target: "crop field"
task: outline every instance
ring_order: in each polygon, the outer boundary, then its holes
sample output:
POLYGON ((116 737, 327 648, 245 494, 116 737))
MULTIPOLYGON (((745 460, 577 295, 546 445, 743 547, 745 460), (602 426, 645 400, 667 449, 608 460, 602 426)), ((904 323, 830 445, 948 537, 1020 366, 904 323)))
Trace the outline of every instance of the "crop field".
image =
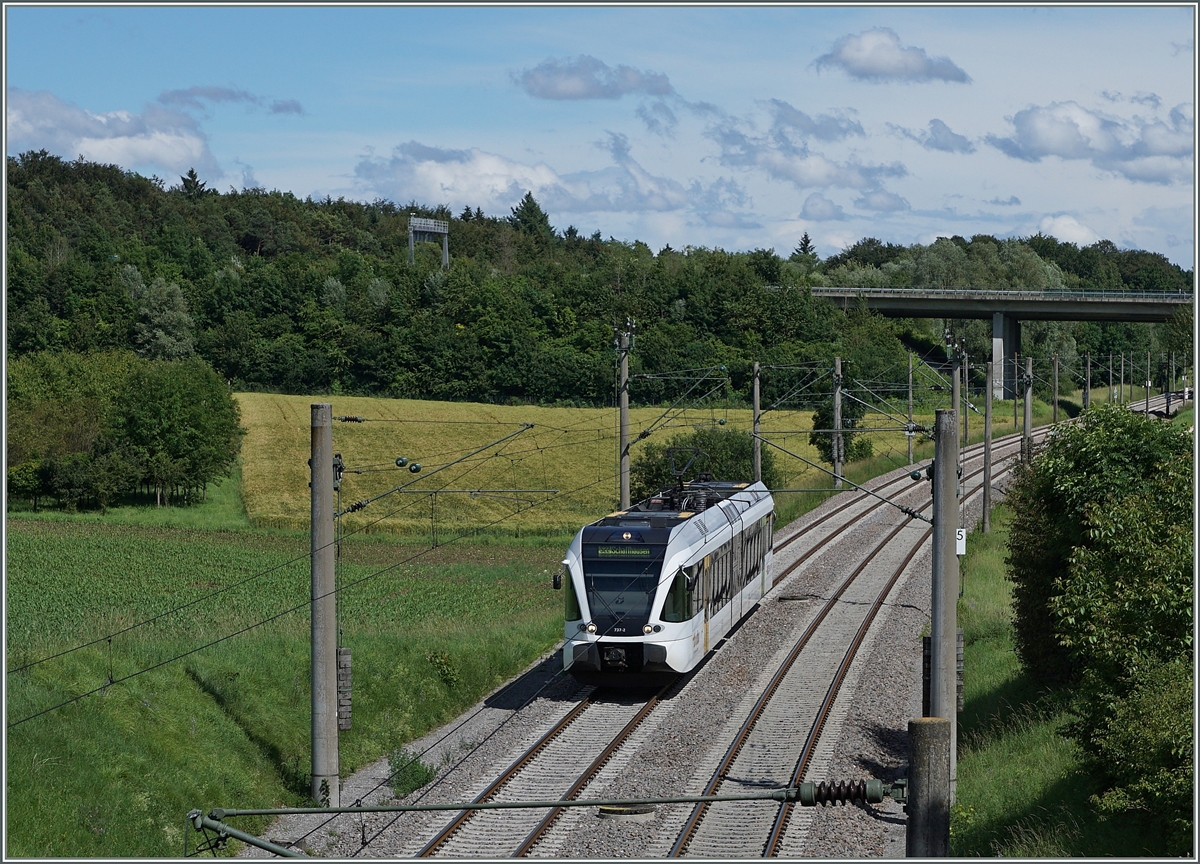
MULTIPOLYGON (((342 507, 403 485, 403 490, 342 519, 344 530, 430 535, 435 526, 441 538, 478 530, 504 533, 567 534, 618 506, 616 409, 560 408, 332 397, 334 447, 347 465, 341 492, 342 507), (394 465, 401 455, 423 466, 419 475, 394 465), (338 422, 340 416, 362 416, 367 422, 338 422)), ((237 394, 247 433, 243 447, 243 493, 247 515, 256 526, 301 529, 308 526, 310 505, 308 488, 312 397, 265 394, 237 394)), ((694 409, 664 418, 665 408, 636 408, 630 410, 631 455, 637 459, 639 431, 653 426, 653 440, 662 443, 673 435, 724 421, 727 428, 749 430, 752 413, 746 409, 694 409)), ((767 412, 762 419, 762 432, 805 460, 817 461, 817 450, 808 443, 813 410, 767 412)), ((774 453, 790 487, 826 487, 828 475, 780 451, 774 453)), ((906 441, 903 432, 872 433, 876 453, 906 460, 906 441)), ((875 415, 871 425, 898 425, 875 415)), ((917 422, 931 422, 931 416, 917 416, 917 422)))
MULTIPOLYGON (((193 807, 301 804, 309 768, 308 537, 301 533, 257 530, 217 531, 17 517, 8 520, 7 670, 8 749, 7 804, 8 854, 22 856, 177 856, 182 852, 184 814, 193 807), (18 668, 193 601, 199 602, 89 647, 22 669, 18 668), (100 691, 39 717, 18 721, 98 687, 100 691)), ((446 546, 417 557, 427 546, 365 537, 344 542, 338 572, 341 639, 354 655, 354 728, 340 736, 342 774, 355 770, 451 718, 550 648, 561 633, 561 596, 550 587, 550 572, 562 554, 557 544, 446 546)))

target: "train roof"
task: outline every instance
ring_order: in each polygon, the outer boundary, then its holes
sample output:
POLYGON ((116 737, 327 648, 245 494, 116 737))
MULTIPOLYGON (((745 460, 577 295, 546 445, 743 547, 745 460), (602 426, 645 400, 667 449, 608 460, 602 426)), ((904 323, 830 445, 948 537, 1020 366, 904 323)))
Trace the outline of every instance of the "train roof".
POLYGON ((684 533, 695 533, 698 540, 731 523, 732 519, 771 494, 763 483, 706 480, 686 482, 680 486, 667 487, 626 510, 614 512, 584 527, 582 542, 619 542, 628 532, 615 529, 639 529, 634 534, 639 543, 666 544, 678 528, 684 533))

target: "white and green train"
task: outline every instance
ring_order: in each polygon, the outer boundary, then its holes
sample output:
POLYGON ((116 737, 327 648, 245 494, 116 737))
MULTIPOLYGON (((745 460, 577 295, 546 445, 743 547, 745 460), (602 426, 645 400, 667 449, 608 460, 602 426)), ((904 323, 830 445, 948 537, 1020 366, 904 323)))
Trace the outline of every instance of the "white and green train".
POLYGON ((616 512, 582 528, 570 545, 555 583, 566 591, 564 668, 582 681, 604 685, 651 686, 693 669, 769 589, 767 572, 771 558, 774 502, 764 484, 701 480, 666 489, 624 511, 616 512))

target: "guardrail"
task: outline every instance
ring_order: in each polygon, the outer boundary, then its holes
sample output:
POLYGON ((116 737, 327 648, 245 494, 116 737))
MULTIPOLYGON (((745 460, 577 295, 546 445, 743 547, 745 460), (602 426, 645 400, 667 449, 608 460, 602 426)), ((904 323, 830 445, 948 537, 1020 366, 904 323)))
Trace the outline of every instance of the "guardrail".
POLYGON ((1055 299, 1097 301, 1116 300, 1138 300, 1182 303, 1194 301, 1194 292, 1154 292, 1114 291, 1092 292, 1061 289, 1039 290, 973 288, 959 289, 922 289, 891 287, 854 287, 820 286, 811 289, 815 297, 824 294, 842 295, 848 293, 865 296, 964 299, 1055 299))

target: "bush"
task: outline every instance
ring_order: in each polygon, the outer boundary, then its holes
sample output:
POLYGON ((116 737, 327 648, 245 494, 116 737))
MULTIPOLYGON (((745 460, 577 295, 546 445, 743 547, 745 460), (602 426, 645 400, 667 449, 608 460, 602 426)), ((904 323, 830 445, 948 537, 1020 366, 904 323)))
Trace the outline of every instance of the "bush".
POLYGON ((1016 650, 1024 669, 1043 686, 1075 682, 1080 671, 1075 651, 1060 642, 1058 619, 1052 608, 1056 597, 1060 596, 1075 548, 1087 546, 1088 513, 1100 503, 1148 491, 1163 462, 1191 451, 1190 437, 1180 429, 1121 407, 1104 405, 1086 412, 1078 423, 1057 428, 1031 464, 1018 466, 1008 498, 1015 515, 1009 538, 1008 571, 1014 584, 1013 595, 1016 650))
MULTIPOLYGON (((649 496, 659 489, 676 483, 667 449, 672 448, 697 448, 702 452, 691 465, 683 479, 692 480, 701 472, 711 473, 714 479, 747 482, 753 481, 753 435, 744 431, 720 428, 710 428, 673 436, 665 446, 649 442, 631 464, 631 500, 638 501, 649 496)), ((770 489, 782 485, 782 476, 777 468, 770 448, 763 446, 761 450, 761 473, 764 484, 770 489)), ((691 454, 675 454, 677 468, 683 468, 691 454)))
POLYGON ((1194 769, 1193 752, 1194 682, 1190 660, 1184 660, 1145 670, 1136 681, 1128 698, 1116 702, 1103 724, 1091 737, 1093 759, 1113 781, 1112 787, 1091 800, 1102 813, 1148 811, 1165 830, 1169 855, 1192 856, 1194 769))
MULTIPOLYGON (((869 439, 860 437, 861 433, 852 430, 859 426, 866 413, 866 406, 852 399, 842 399, 842 437, 844 458, 842 462, 850 462, 868 458, 873 455, 873 444, 869 439)), ((833 433, 813 431, 809 436, 809 443, 817 449, 821 459, 828 464, 833 465, 833 433)), ((831 396, 818 409, 813 415, 813 430, 834 429, 833 401, 831 396)))
POLYGON ((1014 583, 1014 619, 1017 653, 1025 669, 1043 684, 1069 684, 1073 719, 1067 729, 1108 789, 1093 799, 1102 812, 1147 811, 1164 820, 1174 854, 1191 854, 1193 767, 1193 488, 1192 435, 1175 425, 1148 418, 1115 405, 1085 412, 1080 423, 1057 430, 1031 465, 1019 468, 1008 502, 1016 511, 1009 538, 1009 576, 1014 583))

